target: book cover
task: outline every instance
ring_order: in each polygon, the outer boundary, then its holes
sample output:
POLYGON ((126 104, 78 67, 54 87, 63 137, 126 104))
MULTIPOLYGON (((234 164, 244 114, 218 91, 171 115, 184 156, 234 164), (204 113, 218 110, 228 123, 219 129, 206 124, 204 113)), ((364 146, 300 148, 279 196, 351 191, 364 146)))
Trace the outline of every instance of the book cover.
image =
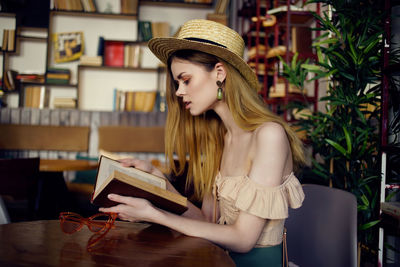
POLYGON ((104 37, 100 36, 98 40, 97 55, 98 56, 99 56, 103 57, 104 55, 104 44, 105 40, 104 37))
POLYGON ((152 22, 150 21, 140 21, 138 22, 139 30, 139 37, 140 41, 144 41, 144 42, 148 41, 153 37, 152 28, 152 22))
POLYGON ((7 50, 8 42, 8 31, 7 29, 3 29, 3 34, 2 47, 2 51, 7 51, 8 49, 7 50))
POLYGON ((181 214, 187 210, 187 198, 166 189, 166 181, 162 178, 142 171, 132 167, 124 167, 118 162, 102 155, 100 158, 96 181, 91 201, 94 205, 104 207, 109 207, 119 204, 108 199, 107 195, 111 193, 119 194, 120 195, 144 198, 148 200, 157 207, 174 213, 181 214))
POLYGON ((73 61, 79 59, 82 54, 84 49, 83 32, 68 32, 66 33, 58 33, 54 34, 53 38, 54 42, 54 54, 55 58, 54 59, 56 63, 59 63, 73 61))
POLYGON ((4 89, 7 91, 12 91, 17 89, 19 85, 18 86, 18 82, 19 82, 17 78, 18 72, 14 70, 7 70, 4 77, 5 85, 6 85, 4 89))
POLYGON ((109 13, 120 14, 121 12, 121 0, 96 0, 95 3, 96 7, 98 12, 103 13, 109 13))
POLYGON ((8 39, 7 50, 9 51, 13 51, 15 48, 15 29, 9 29, 8 32, 8 39))
POLYGON ((107 41, 105 42, 104 51, 104 62, 105 66, 110 66, 123 67, 124 65, 124 42, 116 41, 107 41))

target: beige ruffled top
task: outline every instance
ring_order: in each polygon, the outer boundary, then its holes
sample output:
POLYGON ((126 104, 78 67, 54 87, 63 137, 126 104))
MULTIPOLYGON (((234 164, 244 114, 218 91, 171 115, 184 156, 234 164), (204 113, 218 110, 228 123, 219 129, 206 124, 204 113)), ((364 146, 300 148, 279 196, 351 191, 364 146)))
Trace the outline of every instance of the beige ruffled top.
POLYGON ((297 208, 301 206, 304 199, 304 193, 301 184, 293 173, 284 178, 281 185, 274 187, 267 187, 256 183, 247 176, 222 177, 219 172, 216 178, 213 190, 214 196, 216 195, 219 202, 220 216, 218 224, 233 224, 236 220, 241 210, 262 218, 268 219, 261 235, 256 244, 256 247, 274 246, 281 243, 283 236, 284 222, 288 215, 288 207, 297 208))

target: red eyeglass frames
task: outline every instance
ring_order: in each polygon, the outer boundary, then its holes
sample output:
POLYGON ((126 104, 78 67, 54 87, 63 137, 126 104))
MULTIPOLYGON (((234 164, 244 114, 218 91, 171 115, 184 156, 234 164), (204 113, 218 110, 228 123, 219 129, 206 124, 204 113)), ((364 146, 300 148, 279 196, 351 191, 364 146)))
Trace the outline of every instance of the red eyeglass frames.
POLYGON ((117 213, 102 213, 96 214, 88 218, 85 218, 80 215, 76 213, 70 212, 61 212, 59 217, 60 223, 61 228, 64 233, 71 234, 81 230, 84 225, 87 225, 90 231, 97 233, 101 233, 102 232, 107 231, 112 228, 117 217, 117 213))

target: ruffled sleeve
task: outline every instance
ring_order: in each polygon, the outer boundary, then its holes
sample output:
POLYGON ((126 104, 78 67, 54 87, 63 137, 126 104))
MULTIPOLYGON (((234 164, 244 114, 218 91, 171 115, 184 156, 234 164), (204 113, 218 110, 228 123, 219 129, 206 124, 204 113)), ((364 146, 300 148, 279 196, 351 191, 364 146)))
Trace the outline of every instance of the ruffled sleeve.
POLYGON ((234 205, 237 209, 242 210, 259 217, 267 219, 284 219, 288 217, 288 208, 298 208, 301 206, 304 199, 304 193, 300 183, 292 172, 281 185, 276 187, 267 187, 257 184, 247 176, 241 177, 236 177, 216 180, 216 185, 218 189, 218 197, 226 200, 234 205))

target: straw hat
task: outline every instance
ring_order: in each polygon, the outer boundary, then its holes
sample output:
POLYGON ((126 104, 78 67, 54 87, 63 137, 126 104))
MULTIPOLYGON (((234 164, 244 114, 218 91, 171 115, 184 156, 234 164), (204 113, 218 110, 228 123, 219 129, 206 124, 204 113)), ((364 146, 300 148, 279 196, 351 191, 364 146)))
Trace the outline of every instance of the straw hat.
POLYGON ((198 19, 187 21, 184 25, 183 25, 178 33, 173 37, 154 38, 149 41, 148 45, 150 49, 163 63, 167 64, 168 59, 172 53, 178 50, 182 50, 187 49, 200 51, 214 55, 224 60, 237 69, 253 88, 257 89, 259 86, 258 80, 256 75, 243 59, 243 54, 245 45, 243 40, 237 32, 219 23, 213 21, 198 19))

